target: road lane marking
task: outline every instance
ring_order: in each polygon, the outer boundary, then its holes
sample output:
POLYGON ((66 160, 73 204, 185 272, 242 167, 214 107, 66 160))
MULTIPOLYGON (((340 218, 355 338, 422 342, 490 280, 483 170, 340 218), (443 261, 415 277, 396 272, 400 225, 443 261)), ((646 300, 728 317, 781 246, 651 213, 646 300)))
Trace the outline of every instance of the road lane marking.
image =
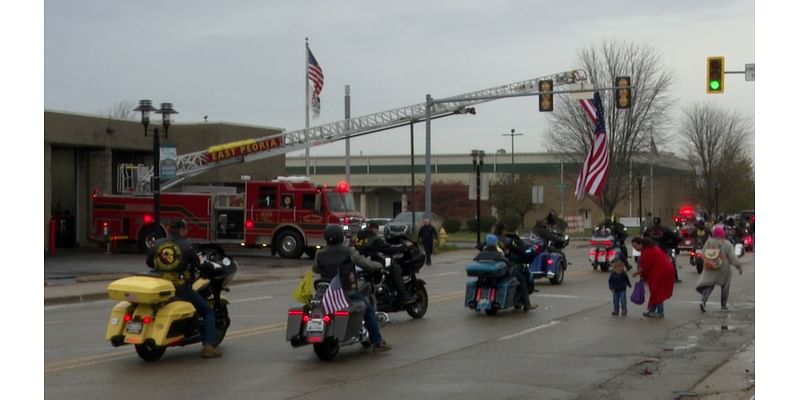
POLYGON ((242 299, 230 301, 231 304, 238 303, 240 303, 254 301, 269 299, 273 299, 273 296, 261 296, 259 297, 255 297, 242 299))
POLYGON ((542 325, 527 329, 516 333, 501 337, 497 340, 502 341, 510 339, 528 334, 538 330, 547 328, 554 325, 558 324, 559 322, 558 320, 554 320, 542 325))

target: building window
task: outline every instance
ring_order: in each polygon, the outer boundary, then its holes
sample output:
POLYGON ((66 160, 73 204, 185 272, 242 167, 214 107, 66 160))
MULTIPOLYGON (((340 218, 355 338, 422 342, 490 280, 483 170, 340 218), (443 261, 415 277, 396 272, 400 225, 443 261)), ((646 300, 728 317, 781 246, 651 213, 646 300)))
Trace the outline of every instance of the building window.
POLYGON ((260 208, 275 208, 276 198, 276 189, 272 187, 259 187, 259 202, 260 208))

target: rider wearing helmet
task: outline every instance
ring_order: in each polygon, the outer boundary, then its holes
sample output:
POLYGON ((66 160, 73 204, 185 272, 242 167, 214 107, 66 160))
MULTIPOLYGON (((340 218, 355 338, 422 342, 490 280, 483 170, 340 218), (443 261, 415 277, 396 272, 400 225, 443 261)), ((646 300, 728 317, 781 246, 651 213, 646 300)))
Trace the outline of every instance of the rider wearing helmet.
POLYGON ((608 230, 618 244, 621 251, 620 258, 627 270, 631 270, 632 268, 628 261, 628 255, 627 248, 625 244, 625 241, 628 235, 624 225, 618 223, 615 214, 610 218, 606 218, 602 224, 596 229, 604 229, 608 230))
POLYGON ((702 247, 705 243, 709 236, 709 232, 707 228, 704 220, 701 219, 696 223, 695 228, 692 232, 692 237, 694 238, 696 246, 702 247))
POLYGON ((202 340, 203 344, 202 358, 214 358, 221 357, 222 353, 216 347, 215 312, 203 296, 193 289, 192 285, 198 275, 201 264, 199 257, 186 237, 188 230, 186 222, 182 219, 178 219, 171 222, 169 226, 169 233, 167 237, 156 240, 152 247, 148 249, 146 264, 160 273, 163 279, 172 281, 175 287, 175 298, 190 302, 203 318, 202 340))
MULTIPOLYGON (((405 241, 405 244, 393 245, 389 244, 378 236, 379 225, 373 221, 369 225, 366 234, 366 242, 362 248, 362 250, 365 254, 374 255, 378 253, 382 253, 386 255, 401 254, 414 244, 409 241, 405 241)), ((407 304, 413 304, 417 299, 416 295, 409 294, 406 289, 402 277, 402 273, 401 266, 397 263, 393 263, 390 267, 390 275, 401 299, 407 304)))
POLYGON ((523 303, 523 311, 527 312, 538 307, 536 304, 531 304, 527 289, 526 281, 520 272, 517 270, 509 259, 505 257, 502 249, 498 248, 499 238, 493 234, 488 234, 485 240, 485 244, 478 255, 473 259, 476 261, 484 260, 501 261, 508 265, 512 275, 520 282, 516 289, 517 293, 521 296, 523 303))
POLYGON ((370 260, 362 256, 353 248, 344 245, 344 230, 339 224, 329 224, 324 231, 324 236, 327 246, 316 253, 312 271, 321 275, 323 279, 330 280, 338 275, 341 281, 342 287, 349 299, 363 302, 366 306, 366 311, 364 316, 365 326, 367 330, 375 352, 389 351, 392 347, 382 339, 378 322, 374 307, 357 289, 357 279, 355 275, 355 265, 369 271, 378 271, 384 268, 381 264, 370 260))

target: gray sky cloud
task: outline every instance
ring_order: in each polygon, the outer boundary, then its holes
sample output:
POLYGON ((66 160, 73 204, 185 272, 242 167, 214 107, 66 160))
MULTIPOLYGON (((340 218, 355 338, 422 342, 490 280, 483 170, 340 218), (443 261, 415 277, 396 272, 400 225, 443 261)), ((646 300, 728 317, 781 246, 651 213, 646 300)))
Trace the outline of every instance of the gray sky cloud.
MULTIPOLYGON (((711 2, 699 1, 533 2, 511 1, 422 1, 386 2, 364 1, 335 2, 323 1, 165 1, 114 2, 95 0, 72 2, 45 0, 45 108, 92 114, 120 100, 152 99, 155 103, 169 101, 180 111, 176 122, 196 122, 208 115, 210 121, 228 121, 298 129, 304 126, 304 40, 306 36, 325 73, 321 117, 313 125, 342 119, 344 84, 352 86, 352 112, 355 116, 422 102, 426 94, 446 97, 574 68, 578 51, 607 39, 627 40, 650 45, 663 55, 664 67, 676 71, 672 95, 681 105, 703 100, 715 102, 754 118, 754 85, 739 76, 728 77, 725 95, 709 96, 704 91, 705 57, 725 54, 728 69, 743 69, 744 64, 755 61, 755 5, 753 1, 711 2)), ((542 151, 545 118, 537 109, 535 97, 495 101, 478 107, 478 115, 441 119, 434 123, 434 153, 460 153, 477 147, 490 152, 510 147, 509 139, 499 136, 513 129, 526 134, 515 141, 517 151, 542 151)), ((353 140, 353 150, 369 155, 408 152, 408 130, 398 129, 353 140)), ((312 150, 312 154, 342 154, 343 144, 333 144, 312 150)), ((421 153, 422 125, 416 130, 421 153)), ((571 99, 558 97, 555 105, 571 99)))

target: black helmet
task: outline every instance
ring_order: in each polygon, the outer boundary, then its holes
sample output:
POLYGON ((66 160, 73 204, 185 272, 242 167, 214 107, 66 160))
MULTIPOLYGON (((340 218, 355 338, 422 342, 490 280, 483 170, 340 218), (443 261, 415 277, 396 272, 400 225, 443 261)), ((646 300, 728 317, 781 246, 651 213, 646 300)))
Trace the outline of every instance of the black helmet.
POLYGON ((659 217, 654 217, 653 220, 653 224, 657 226, 659 226, 661 223, 661 218, 659 217))
POLYGON ((555 215, 553 213, 549 213, 546 218, 546 220, 547 224, 551 225, 555 225, 557 222, 555 215))
POLYGON ((327 244, 330 245, 342 244, 344 240, 344 232, 342 226, 335 224, 330 224, 325 227, 324 234, 324 238, 327 244))

